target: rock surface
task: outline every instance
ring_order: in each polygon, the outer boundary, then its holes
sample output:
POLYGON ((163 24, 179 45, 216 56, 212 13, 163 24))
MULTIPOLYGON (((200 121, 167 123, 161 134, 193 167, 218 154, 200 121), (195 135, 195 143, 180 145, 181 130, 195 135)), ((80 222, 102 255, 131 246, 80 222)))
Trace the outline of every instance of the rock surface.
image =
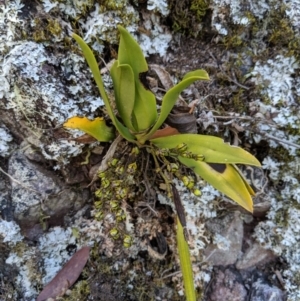
MULTIPOLYGON (((170 73, 170 79, 177 81, 187 72, 200 68, 206 69, 211 77, 209 82, 197 82, 182 94, 182 98, 193 105, 195 117, 192 121, 194 131, 196 118, 199 133, 221 136, 227 142, 241 146, 256 155, 262 164, 262 169, 245 168, 245 173, 256 193, 253 218, 232 204, 201 179, 197 183, 203 194, 197 199, 180 182, 176 182, 186 211, 191 253, 195 269, 195 284, 199 291, 204 291, 206 300, 300 301, 300 271, 299 149, 300 41, 299 37, 300 7, 297 0, 271 1, 246 0, 226 1, 181 1, 177 0, 139 1, 88 1, 27 1, 0 1, 0 212, 0 299, 6 301, 30 301, 35 299, 40 289, 51 280, 76 249, 86 244, 93 247, 93 256, 87 266, 87 277, 75 285, 65 300, 184 300, 182 279, 178 274, 178 259, 174 234, 173 204, 166 197, 150 193, 152 197, 122 205, 128 217, 125 222, 133 240, 133 247, 124 250, 123 244, 109 235, 112 224, 111 215, 101 221, 93 219, 91 204, 79 210, 87 200, 84 189, 90 170, 95 175, 96 164, 100 164, 102 157, 90 155, 99 145, 84 145, 76 141, 77 133, 68 133, 59 126, 72 115, 97 116, 107 116, 93 80, 80 51, 70 37, 70 30, 79 33, 94 50, 99 62, 101 56, 106 62, 115 57, 115 46, 118 42, 116 24, 122 24, 134 34, 145 53, 149 62, 170 73), (147 242, 152 240, 156 233, 162 233, 168 245, 163 261, 156 261, 149 255, 147 242), (176 276, 161 278, 171 268, 176 276)), ((159 80, 148 73, 151 81, 158 83, 156 89, 160 100, 165 86, 159 80)), ((103 80, 108 91, 112 92, 112 83, 108 73, 103 72, 103 80)), ((98 183, 93 183, 90 192, 96 191, 98 183)), ((104 155, 109 147, 101 144, 104 155)), ((147 186, 147 177, 139 184, 147 186)))
POLYGON ((83 191, 77 191, 64 185, 58 178, 56 174, 35 163, 29 161, 21 150, 17 150, 10 157, 8 165, 8 171, 12 179, 11 184, 11 205, 14 210, 14 218, 20 226, 25 236, 33 239, 37 234, 41 234, 42 229, 39 227, 43 226, 45 231, 50 226, 64 225, 64 217, 70 212, 77 212, 84 204, 87 200, 88 194, 83 191))

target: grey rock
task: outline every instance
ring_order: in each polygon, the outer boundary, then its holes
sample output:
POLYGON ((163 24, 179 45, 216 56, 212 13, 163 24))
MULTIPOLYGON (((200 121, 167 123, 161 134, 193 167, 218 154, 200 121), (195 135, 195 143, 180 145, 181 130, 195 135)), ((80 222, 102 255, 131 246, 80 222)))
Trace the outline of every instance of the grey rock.
MULTIPOLYGON (((7 221, 9 221, 13 220, 13 209, 11 204, 11 200, 9 191, 11 190, 11 186, 7 176, 0 172, 0 213, 1 217, 7 221)), ((0 166, 1 168, 3 167, 1 166, 0 166)))
POLYGON ((237 260, 241 253, 242 244, 243 240, 243 221, 240 212, 236 211, 236 212, 227 215, 223 218, 215 219, 208 223, 208 227, 210 231, 214 233, 214 236, 222 239, 226 245, 222 246, 222 244, 217 243, 208 245, 206 249, 204 250, 204 254, 208 261, 212 263, 212 265, 225 265, 223 266, 234 264, 237 260))
POLYGON ((256 266, 260 264, 266 264, 266 263, 271 261, 272 260, 276 257, 272 251, 270 250, 265 249, 257 243, 254 243, 254 244, 250 246, 238 261, 236 264, 237 269, 245 269, 256 266))
POLYGON ((262 279, 258 279, 255 283, 253 283, 251 291, 251 295, 249 301, 285 301, 286 299, 286 295, 282 290, 275 286, 273 286, 263 282, 262 279))
POLYGON ((244 285, 242 277, 238 271, 232 268, 219 268, 216 272, 212 280, 208 289, 207 290, 207 294, 205 298, 206 301, 246 301, 248 293, 244 285))
POLYGON ((24 235, 32 239, 38 235, 42 227, 44 228, 48 226, 62 225, 64 217, 67 213, 74 212, 74 213, 82 207, 86 200, 84 195, 84 191, 79 193, 63 185, 60 181, 55 173, 47 170, 43 167, 28 160, 21 150, 14 152, 9 161, 8 172, 14 180, 11 181, 11 195, 12 205, 14 209, 14 218, 18 223, 21 228, 24 235))

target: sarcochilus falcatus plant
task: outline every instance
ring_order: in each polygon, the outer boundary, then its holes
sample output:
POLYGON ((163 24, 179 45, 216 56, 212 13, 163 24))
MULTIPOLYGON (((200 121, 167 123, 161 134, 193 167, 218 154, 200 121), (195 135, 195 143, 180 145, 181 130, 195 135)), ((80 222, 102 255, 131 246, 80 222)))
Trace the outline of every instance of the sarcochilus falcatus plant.
MULTIPOLYGON (((110 69, 114 90, 114 99, 109 99, 105 90, 97 62, 93 53, 87 44, 76 33, 72 35, 81 48, 84 56, 91 70, 105 105, 108 114, 115 129, 107 126, 104 119, 98 117, 91 121, 86 118, 76 117, 71 118, 63 125, 66 127, 79 129, 100 141, 107 142, 112 141, 115 137, 115 131, 126 140, 134 145, 132 152, 135 156, 139 156, 139 149, 146 149, 152 155, 155 166, 155 170, 164 182, 169 198, 178 198, 175 187, 171 184, 172 176, 177 175, 178 165, 182 164, 251 213, 253 209, 252 196, 254 192, 235 164, 242 164, 260 166, 258 160, 249 153, 241 148, 224 143, 223 139, 212 136, 195 134, 181 134, 177 131, 165 131, 161 128, 176 102, 181 92, 194 82, 198 80, 210 80, 206 70, 197 70, 187 73, 180 82, 167 91, 162 100, 161 106, 157 110, 156 97, 152 92, 146 89, 140 80, 140 74, 147 72, 148 66, 140 46, 123 26, 117 26, 120 33, 120 41, 117 59, 110 69)), ((187 300, 196 300, 191 263, 188 246, 184 233, 185 221, 178 212, 177 225, 177 243, 187 300)), ((116 196, 108 195, 119 199, 123 197, 125 192, 119 189, 116 196)), ((125 235, 124 242, 125 247, 130 245, 130 237, 125 235)), ((102 172, 98 174, 105 187, 105 177, 102 172)), ((119 237, 117 229, 110 232, 115 238, 119 237)), ((190 188, 190 184, 187 179, 185 185, 190 188)), ((119 168, 119 173, 125 171, 119 168)), ((97 196, 101 198, 103 192, 97 196)), ((183 177, 183 182, 188 177, 183 177)))

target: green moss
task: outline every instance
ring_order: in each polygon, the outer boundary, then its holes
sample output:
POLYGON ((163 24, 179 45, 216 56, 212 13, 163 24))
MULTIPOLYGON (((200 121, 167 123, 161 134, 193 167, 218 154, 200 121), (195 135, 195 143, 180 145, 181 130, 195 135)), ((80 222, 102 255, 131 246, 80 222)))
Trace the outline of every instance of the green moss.
POLYGON ((86 1, 78 0, 80 1, 76 0, 75 1, 73 0, 73 2, 78 10, 80 10, 82 15, 84 16, 88 13, 90 9, 94 7, 94 2, 96 1, 92 0, 84 0, 86 1))
POLYGON ((68 296, 61 299, 63 301, 73 301, 84 300, 88 300, 88 297, 90 293, 90 288, 89 284, 87 280, 83 280, 76 283, 72 289, 71 287, 71 292, 68 296))
POLYGON ((224 37, 223 42, 226 49, 233 49, 241 47, 245 45, 245 41, 243 40, 241 35, 245 29, 245 27, 243 26, 236 26, 233 31, 226 36, 224 37))
POLYGON ((125 8, 127 4, 127 1, 125 0, 115 0, 117 1, 109 0, 101 0, 97 2, 100 4, 100 8, 106 11, 117 10, 117 11, 121 10, 125 8))
POLYGON ((295 56, 299 61, 300 57, 300 38, 294 30, 291 22, 286 13, 286 7, 283 3, 280 7, 275 10, 270 11, 269 15, 264 19, 260 25, 261 28, 265 28, 267 34, 265 38, 269 43, 268 51, 272 48, 272 52, 277 51, 281 53, 283 49, 288 50, 287 55, 291 55, 295 56))
POLYGON ((205 17, 208 11, 210 2, 209 0, 187 0, 183 1, 179 0, 170 0, 169 3, 170 13, 169 15, 171 19, 172 24, 172 28, 175 32, 179 32, 183 33, 188 36, 197 36, 201 30, 203 18, 205 17))
POLYGON ((34 20, 35 28, 32 35, 34 40, 37 42, 49 41, 53 39, 53 36, 57 37, 61 37, 62 29, 59 22, 51 17, 50 17, 43 19, 39 18, 35 18, 34 20))
POLYGON ((55 36, 59 36, 61 34, 62 30, 62 29, 58 21, 57 20, 49 19, 48 22, 48 24, 46 28, 51 34, 55 36))
MULTIPOLYGON (((289 214, 287 209, 283 209, 281 210, 276 212, 276 216, 275 216, 274 220, 277 226, 280 227, 285 228, 289 226, 289 214)), ((283 238, 279 237, 279 241, 280 240, 283 238)))
MULTIPOLYGON (((289 125, 288 124, 285 128, 286 133, 287 133, 294 136, 299 135, 300 135, 300 120, 296 120, 295 122, 296 123, 292 125, 294 126, 289 125)), ((297 114, 295 111, 295 116, 297 116, 297 114)))
POLYGON ((270 148, 269 153, 270 156, 279 162, 289 163, 290 162, 294 159, 293 158, 289 153, 289 151, 282 146, 279 146, 275 148, 270 148))
POLYGON ((209 6, 209 0, 192 0, 190 5, 190 9, 196 16, 198 22, 199 20, 199 23, 206 14, 207 10, 209 6))
POLYGON ((232 97, 234 112, 238 113, 242 113, 246 111, 247 109, 247 104, 244 98, 243 99, 244 89, 240 89, 235 93, 234 93, 232 97))
POLYGON ((290 40, 294 35, 292 28, 291 28, 288 20, 287 19, 283 19, 277 20, 277 18, 273 19, 270 25, 274 25, 276 27, 272 27, 268 41, 273 44, 277 44, 278 42, 283 45, 287 45, 288 44, 290 40))

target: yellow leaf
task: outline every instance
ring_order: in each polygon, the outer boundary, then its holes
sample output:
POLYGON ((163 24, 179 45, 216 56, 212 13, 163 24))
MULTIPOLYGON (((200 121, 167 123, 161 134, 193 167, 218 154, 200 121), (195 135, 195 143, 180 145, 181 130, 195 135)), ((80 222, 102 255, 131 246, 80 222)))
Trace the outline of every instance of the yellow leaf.
POLYGON ((77 116, 69 119, 62 125, 65 127, 74 129, 78 129, 90 135, 95 138, 99 141, 107 142, 113 140, 115 136, 114 133, 114 129, 110 127, 107 126, 104 119, 99 117, 98 117, 93 120, 89 120, 88 118, 84 117, 77 117, 77 116))
POLYGON ((246 181, 239 171, 237 171, 237 167, 231 164, 220 164, 200 162, 195 160, 181 157, 178 159, 185 165, 193 169, 195 173, 202 177, 206 181, 210 184, 215 188, 236 202, 241 206, 247 210, 253 213, 253 203, 251 195, 254 195, 254 192, 250 186, 246 181))

